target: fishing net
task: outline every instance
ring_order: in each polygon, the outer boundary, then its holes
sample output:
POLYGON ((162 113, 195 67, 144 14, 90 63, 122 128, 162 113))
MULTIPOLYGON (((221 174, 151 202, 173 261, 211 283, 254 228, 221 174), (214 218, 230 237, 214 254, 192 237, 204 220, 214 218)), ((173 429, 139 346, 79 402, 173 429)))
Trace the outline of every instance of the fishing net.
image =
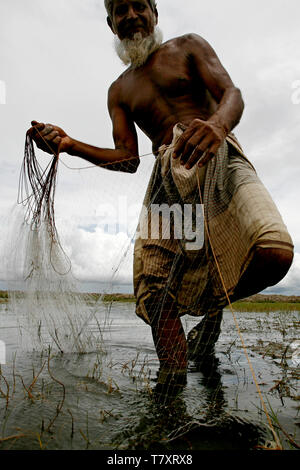
MULTIPOLYGON (((168 169, 164 181, 157 179, 153 171, 154 185, 148 185, 149 174, 152 170, 148 164, 147 172, 140 186, 139 201, 136 201, 137 191, 123 189, 123 205, 118 213, 112 214, 111 205, 106 213, 106 235, 116 238, 122 230, 127 235, 121 238, 111 266, 111 275, 103 294, 111 294, 117 285, 130 274, 134 279, 134 292, 137 298, 137 314, 151 327, 155 345, 158 352, 164 376, 169 369, 177 369, 179 364, 164 362, 165 348, 171 351, 183 332, 177 309, 181 309, 180 315, 187 313, 203 316, 199 309, 200 301, 194 291, 199 280, 195 274, 198 266, 205 263, 203 206, 195 197, 191 197, 188 192, 198 194, 196 178, 185 180, 187 198, 174 200, 174 194, 168 194, 165 183, 172 172, 168 169), (182 279, 185 271, 194 277, 194 282, 182 279), (156 337, 155 331, 160 329, 169 337, 164 340, 161 335, 156 337), (124 211, 128 211, 129 204, 132 218, 124 217, 124 211), (180 291, 180 300, 175 302, 176 290, 180 291), (171 318, 168 313, 163 317, 162 312, 171 310, 171 318), (186 244, 190 245, 190 250, 184 250, 186 244), (146 199, 143 194, 147 185, 146 199), (158 344, 165 340, 163 347, 158 344), (184 288, 178 288, 184 282, 184 288)), ((36 156, 32 138, 27 132, 24 157, 20 174, 18 200, 21 210, 14 211, 14 225, 12 222, 9 272, 17 274, 21 288, 12 290, 11 301, 17 311, 24 343, 33 344, 35 349, 50 347, 62 352, 72 351, 85 352, 100 345, 102 337, 100 324, 91 329, 90 323, 96 319, 95 313, 102 305, 103 295, 95 306, 88 309, 85 296, 79 293, 77 283, 73 275, 71 262, 60 241, 55 220, 55 198, 58 167, 60 160, 58 155, 54 155, 47 164, 41 165, 36 156)), ((218 308, 216 321, 207 316, 205 322, 207 326, 200 334, 198 325, 187 337, 194 350, 202 336, 201 344, 206 345, 208 353, 212 353, 214 344, 219 334, 222 315, 218 308)), ((102 165, 101 171, 110 170, 116 175, 115 186, 119 186, 117 178, 124 172, 133 173, 136 169, 136 158, 110 165, 102 165)), ((216 314, 212 299, 207 293, 202 292, 202 307, 216 314)), ((190 346, 189 356, 194 359, 195 353, 190 346)), ((183 355, 177 348, 176 357, 183 355)))
MULTIPOLYGON (((60 241, 56 226, 54 204, 58 165, 62 164, 69 170, 75 168, 66 164, 64 159, 54 155, 44 169, 37 160, 30 135, 26 135, 25 152, 20 178, 18 201, 22 210, 13 229, 11 256, 12 269, 22 281, 20 292, 14 289, 12 301, 19 316, 22 335, 36 349, 48 347, 61 352, 104 351, 103 330, 98 316, 99 310, 109 315, 115 288, 129 278, 134 280, 129 294, 134 293, 137 316, 150 328, 157 358, 151 363, 156 373, 154 391, 159 400, 172 399, 185 387, 187 363, 210 378, 214 376, 218 363, 215 346, 220 335, 224 308, 242 295, 236 295, 236 288, 252 259, 253 231, 256 235, 255 243, 263 238, 263 226, 270 222, 280 225, 282 243, 289 245, 290 239, 272 202, 263 189, 251 164, 244 156, 237 142, 232 138, 223 143, 214 159, 202 171, 197 167, 191 170, 184 169, 178 160, 172 158, 172 151, 184 128, 180 124, 174 128, 173 143, 160 148, 156 159, 141 158, 141 169, 137 169, 137 158, 100 166, 99 172, 109 171, 109 178, 103 178, 101 186, 91 184, 88 191, 100 193, 101 200, 109 203, 103 230, 98 232, 108 244, 104 259, 99 261, 99 270, 105 271, 108 281, 97 302, 91 305, 86 297, 80 294, 72 272, 70 259, 60 241), (117 239, 117 249, 111 257, 110 275, 106 274, 110 247, 117 239), (128 181, 137 170, 140 182, 133 184, 128 181), (108 303, 103 301, 106 294, 112 295, 108 303), (119 212, 111 209, 118 204, 119 212), (265 209, 257 212, 262 205, 265 209)), ((79 167, 81 171, 96 166, 79 167)), ((98 214, 95 218, 96 226, 99 221, 98 214)))
MULTIPOLYGON (((229 298, 250 261, 249 248, 253 242, 242 226, 245 220, 239 220, 236 213, 232 213, 232 200, 236 191, 235 182, 237 171, 247 184, 247 192, 253 183, 257 193, 257 178, 252 166, 241 154, 240 149, 224 142, 215 158, 202 170, 195 166, 191 171, 183 168, 179 160, 171 159, 172 151, 184 129, 181 125, 176 125, 172 145, 162 147, 155 162, 145 195, 135 208, 134 214, 140 213, 139 220, 133 217, 131 221, 110 210, 107 219, 107 233, 116 237, 122 232, 127 233, 113 263, 109 286, 117 284, 124 265, 129 272, 130 266, 127 260, 133 260, 133 287, 136 300, 136 313, 151 329, 163 374, 186 368, 186 352, 179 352, 180 347, 186 349, 184 334, 188 333, 188 358, 197 360, 212 354, 219 335, 223 308, 229 303, 229 298), (202 320, 189 332, 184 332, 180 318, 186 315, 202 320), (230 158, 231 171, 228 164, 230 158)), ((65 338, 72 338, 79 349, 87 328, 79 327, 87 322, 72 272, 70 260, 60 242, 56 226, 54 205, 59 157, 55 154, 43 168, 36 158, 33 142, 28 132, 26 137, 24 158, 20 176, 18 202, 24 208, 21 226, 13 231, 20 238, 14 244, 14 269, 20 272, 28 293, 30 314, 24 316, 39 324, 37 330, 40 335, 41 325, 47 326, 48 332, 57 346, 61 343, 57 339, 60 323, 69 322, 70 331, 64 331, 65 338), (43 321, 38 320, 41 313, 40 305, 42 301, 48 303, 43 321)), ((137 167, 136 157, 125 161, 102 165, 101 171, 113 170, 116 175, 114 187, 125 190, 120 184, 123 172, 134 173, 137 167)), ((124 213, 132 204, 125 194, 124 213)), ((107 199, 109 189, 104 187, 102 199, 107 199)), ((253 225, 253 215, 248 212, 249 224, 253 225)), ((133 186, 126 191, 132 195, 137 188, 133 186)), ((240 194, 239 199, 244 203, 244 194, 240 194)))
POLYGON ((57 351, 62 353, 71 352, 82 353, 102 347, 101 328, 95 328, 94 332, 86 327, 93 315, 86 302, 84 296, 79 293, 77 284, 71 272, 71 263, 60 242, 56 226, 54 204, 57 174, 58 156, 54 156, 44 168, 39 163, 35 154, 33 142, 28 132, 26 136, 24 158, 20 174, 18 200, 21 209, 15 209, 11 215, 11 234, 8 239, 9 264, 7 270, 14 282, 11 286, 10 299, 18 318, 23 346, 37 351, 46 350, 57 351))

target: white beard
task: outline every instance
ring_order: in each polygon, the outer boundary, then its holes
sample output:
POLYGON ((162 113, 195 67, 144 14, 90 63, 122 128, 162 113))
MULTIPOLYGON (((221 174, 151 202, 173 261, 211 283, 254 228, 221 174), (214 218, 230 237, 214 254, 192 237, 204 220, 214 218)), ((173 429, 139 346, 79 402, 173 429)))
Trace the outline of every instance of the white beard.
POLYGON ((117 54, 121 60, 126 66, 130 65, 134 68, 138 68, 144 64, 152 53, 159 48, 162 43, 163 37, 162 33, 159 27, 156 26, 153 33, 146 37, 142 37, 142 34, 139 32, 135 34, 133 39, 123 39, 122 41, 115 35, 115 49, 117 54))

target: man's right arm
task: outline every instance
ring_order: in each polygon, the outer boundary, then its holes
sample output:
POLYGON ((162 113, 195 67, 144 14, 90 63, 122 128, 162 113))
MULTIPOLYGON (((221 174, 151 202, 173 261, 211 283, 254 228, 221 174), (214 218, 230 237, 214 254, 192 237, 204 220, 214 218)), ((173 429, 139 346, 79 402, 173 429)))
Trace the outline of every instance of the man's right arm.
POLYGON ((119 94, 117 86, 113 84, 109 91, 108 102, 108 106, 113 126, 113 136, 115 145, 115 149, 109 149, 96 147, 76 140, 70 137, 59 127, 49 124, 46 125, 35 121, 32 122, 32 127, 29 132, 35 141, 38 147, 46 152, 54 155, 65 152, 73 156, 79 157, 95 165, 116 171, 121 171, 131 173, 135 173, 139 165, 137 134, 134 123, 130 118, 129 114, 120 103, 118 97, 119 94))

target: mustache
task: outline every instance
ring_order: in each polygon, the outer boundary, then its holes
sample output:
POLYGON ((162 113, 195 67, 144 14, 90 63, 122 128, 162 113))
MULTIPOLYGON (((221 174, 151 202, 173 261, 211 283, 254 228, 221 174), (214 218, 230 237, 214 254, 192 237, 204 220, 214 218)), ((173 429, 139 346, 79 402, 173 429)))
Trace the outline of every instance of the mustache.
POLYGON ((121 23, 120 21, 119 27, 122 31, 126 32, 130 31, 131 28, 140 27, 144 27, 146 22, 141 19, 137 20, 128 20, 124 19, 121 23))

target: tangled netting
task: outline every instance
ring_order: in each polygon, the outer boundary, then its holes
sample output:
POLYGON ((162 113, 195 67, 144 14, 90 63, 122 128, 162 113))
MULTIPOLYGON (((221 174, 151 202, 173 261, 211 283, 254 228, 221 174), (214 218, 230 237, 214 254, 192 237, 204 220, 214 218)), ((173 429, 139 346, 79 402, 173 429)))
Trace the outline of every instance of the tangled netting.
MULTIPOLYGON (((50 252, 55 245, 55 251, 60 251, 61 256, 64 260, 66 270, 65 273, 69 272, 71 268, 71 264, 60 243, 55 222, 55 212, 54 205, 57 177, 58 155, 54 155, 45 169, 40 165, 35 155, 34 144, 31 136, 27 132, 26 137, 24 155, 19 181, 18 196, 18 204, 22 204, 25 208, 24 222, 28 224, 33 231, 37 231, 47 229, 49 240, 51 243, 50 252)), ((52 264, 54 271, 59 266, 56 258, 56 262, 52 264)), ((61 271, 60 274, 65 274, 61 271)))
POLYGON ((57 173, 58 157, 54 156, 44 171, 37 160, 34 149, 34 144, 28 132, 26 137, 24 157, 20 177, 19 185, 18 204, 22 203, 27 208, 25 220, 30 223, 33 229, 39 229, 42 220, 47 220, 51 234, 54 240, 57 238, 57 232, 55 227, 54 206, 54 201, 56 185, 56 177, 57 173))
POLYGON ((60 242, 55 222, 54 201, 57 177, 58 155, 54 155, 44 169, 38 161, 31 136, 27 133, 26 137, 24 157, 20 173, 18 197, 18 203, 23 209, 16 214, 10 239, 11 246, 9 260, 11 278, 18 278, 20 287, 12 291, 11 300, 18 315, 20 330, 24 344, 38 350, 51 348, 60 352, 84 352, 101 348, 101 332, 99 324, 95 328, 91 328, 91 322, 94 315, 85 300, 83 295, 79 294, 76 281, 72 275, 70 261, 60 242))

